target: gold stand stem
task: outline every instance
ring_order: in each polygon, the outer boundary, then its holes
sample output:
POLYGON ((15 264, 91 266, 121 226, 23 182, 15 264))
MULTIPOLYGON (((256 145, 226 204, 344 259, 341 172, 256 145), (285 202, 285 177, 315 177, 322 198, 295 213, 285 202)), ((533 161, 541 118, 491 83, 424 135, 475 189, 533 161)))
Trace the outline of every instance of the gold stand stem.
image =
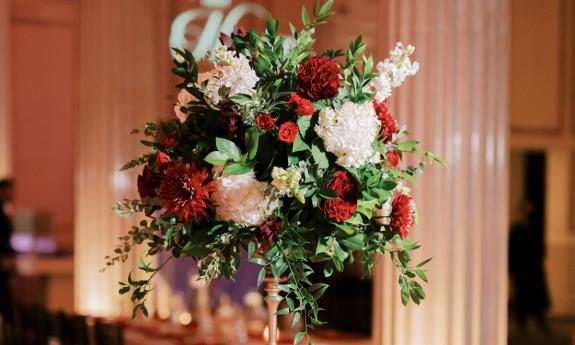
POLYGON ((266 288, 264 290, 269 298, 266 298, 266 302, 268 311, 268 345, 277 345, 277 329, 278 331, 277 322, 277 312, 281 299, 279 292, 282 291, 278 288, 278 284, 273 277, 267 277, 263 279, 266 284, 266 288))

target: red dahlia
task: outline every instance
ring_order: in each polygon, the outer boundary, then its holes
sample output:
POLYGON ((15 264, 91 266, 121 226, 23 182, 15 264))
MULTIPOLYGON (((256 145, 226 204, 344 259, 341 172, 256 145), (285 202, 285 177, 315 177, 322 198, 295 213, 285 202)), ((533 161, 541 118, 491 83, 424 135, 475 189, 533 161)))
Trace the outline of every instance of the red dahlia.
POLYGON ((330 59, 323 57, 312 57, 303 62, 299 67, 297 85, 298 93, 310 100, 315 101, 332 98, 337 95, 340 84, 340 79, 339 77, 340 69, 336 63, 330 59))
POLYGON ((262 113, 263 114, 259 114, 256 118, 256 122, 259 129, 264 130, 270 130, 274 128, 275 126, 276 120, 271 117, 270 114, 262 113))
POLYGON ((148 197, 152 198, 156 196, 156 190, 159 186, 161 181, 157 175, 153 173, 149 166, 145 166, 143 170, 141 175, 138 176, 137 183, 138 190, 141 200, 144 201, 148 197))
POLYGON ((282 124, 281 124, 278 130, 278 137, 280 141, 290 144, 293 143, 296 137, 298 132, 298 128, 296 124, 292 122, 286 122, 282 124))
POLYGON ((357 206, 357 199, 358 187, 352 175, 345 171, 336 171, 333 178, 328 185, 330 189, 334 190, 338 197, 337 199, 323 199, 319 207, 322 209, 329 219, 339 222, 347 220, 356 212, 357 206))
POLYGON ((399 125, 397 121, 390 111, 388 107, 388 103, 387 100, 380 103, 374 101, 374 107, 381 124, 380 133, 381 137, 384 142, 388 142, 392 140, 393 135, 399 131, 399 125))
POLYGON ((194 165, 177 163, 172 165, 165 171, 165 175, 160 187, 160 196, 162 201, 162 205, 169 214, 179 215, 180 220, 185 221, 191 219, 196 222, 198 222, 207 215, 207 210, 211 208, 210 195, 215 189, 215 182, 211 181, 207 181, 209 176, 207 169, 197 169, 194 165))
POLYGON ((302 116, 309 115, 313 115, 315 111, 313 104, 308 100, 302 97, 295 93, 294 93, 289 96, 288 101, 289 102, 291 107, 295 110, 298 115, 302 116))
POLYGON ((392 210, 390 216, 390 225, 393 230, 397 231, 401 238, 405 239, 413 226, 414 222, 414 215, 415 213, 413 204, 413 200, 411 195, 405 194, 398 192, 392 198, 391 202, 392 210))

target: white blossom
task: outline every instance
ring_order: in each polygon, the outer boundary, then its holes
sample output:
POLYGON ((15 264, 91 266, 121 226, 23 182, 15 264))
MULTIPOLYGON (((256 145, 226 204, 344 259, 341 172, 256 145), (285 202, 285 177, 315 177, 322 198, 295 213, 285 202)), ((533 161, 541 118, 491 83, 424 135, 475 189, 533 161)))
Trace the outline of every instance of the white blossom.
POLYGON ((377 64, 376 68, 378 72, 378 76, 375 78, 367 85, 366 90, 375 93, 375 100, 381 102, 388 98, 392 93, 392 89, 400 86, 408 76, 412 76, 416 74, 419 69, 419 63, 410 61, 410 57, 413 53, 415 48, 409 44, 406 48, 402 43, 396 43, 395 48, 390 52, 390 56, 377 64))
POLYGON ((255 177, 254 172, 241 175, 216 175, 217 188, 211 197, 215 205, 216 216, 216 220, 233 221, 241 226, 256 226, 260 225, 270 217, 277 208, 281 207, 281 201, 270 192, 270 185, 265 182, 258 181, 255 177))
POLYGON ((273 167, 272 172, 272 184, 276 189, 279 195, 282 196, 294 197, 303 204, 305 202, 305 198, 301 191, 299 187, 299 183, 301 179, 302 175, 297 166, 291 166, 285 169, 278 167, 273 167))
POLYGON ((346 102, 338 109, 325 108, 319 114, 318 124, 315 127, 315 132, 322 138, 326 150, 334 154, 338 157, 336 163, 345 167, 359 167, 368 162, 376 163, 380 160, 379 154, 373 150, 372 145, 378 137, 380 123, 378 119, 374 108, 372 102, 359 105, 352 102, 346 102))
POLYGON ((237 57, 233 51, 229 51, 223 46, 218 48, 209 55, 214 67, 210 72, 201 73, 198 77, 198 83, 204 90, 205 97, 207 102, 213 105, 219 104, 222 99, 236 95, 241 93, 251 95, 259 79, 254 71, 249 64, 249 60, 243 55, 238 53, 237 57))

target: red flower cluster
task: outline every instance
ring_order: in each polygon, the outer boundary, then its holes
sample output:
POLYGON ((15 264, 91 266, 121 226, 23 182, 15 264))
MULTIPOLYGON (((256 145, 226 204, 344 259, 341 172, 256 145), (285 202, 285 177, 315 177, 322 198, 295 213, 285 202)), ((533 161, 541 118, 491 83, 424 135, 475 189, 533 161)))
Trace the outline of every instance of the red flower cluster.
POLYGON ((204 217, 208 215, 207 209, 211 207, 210 195, 216 188, 215 182, 211 181, 207 181, 209 175, 207 169, 198 169, 193 165, 177 163, 170 166, 165 172, 165 176, 160 186, 160 196, 162 201, 162 205, 169 214, 179 215, 180 220, 185 221, 191 219, 197 223, 204 217))
POLYGON ((403 240, 407 237, 409 232, 413 226, 414 222, 414 213, 413 200, 411 195, 404 194, 397 192, 392 198, 391 204, 392 208, 390 216, 390 227, 397 232, 403 240))
POLYGON ((290 105, 296 112, 299 116, 313 115, 315 111, 313 104, 308 100, 302 97, 295 93, 294 93, 289 96, 288 101, 290 105))
POLYGON ((156 162, 156 167, 159 169, 163 169, 169 164, 170 160, 170 159, 169 155, 162 151, 158 151, 156 154, 155 158, 156 162))
POLYGON ((339 77, 340 69, 336 63, 329 59, 324 57, 313 57, 308 59, 299 66, 298 77, 297 83, 298 93, 310 100, 315 101, 332 98, 337 95, 340 84, 340 79, 339 77))
POLYGON ((397 121, 390 111, 388 107, 388 102, 384 101, 380 103, 374 101, 374 107, 377 115, 381 123, 380 134, 384 142, 388 142, 392 140, 393 135, 399 131, 399 125, 397 121))
POLYGON ((176 143, 176 139, 174 136, 167 134, 169 135, 165 135, 160 142, 161 145, 168 149, 173 147, 176 143))
POLYGON ((319 207, 322 209, 329 219, 339 222, 347 220, 356 212, 357 206, 357 199, 358 187, 352 175, 345 171, 336 171, 333 178, 328 185, 329 188, 335 191, 338 196, 338 199, 323 199, 319 207))
POLYGON ((298 128, 296 124, 292 122, 286 122, 282 124, 281 124, 278 131, 278 137, 280 141, 290 144, 293 143, 296 137, 298 132, 298 128))
POLYGON ((148 167, 150 166, 145 166, 143 170, 141 175, 138 176, 137 183, 138 192, 142 201, 143 201, 148 197, 152 198, 156 196, 156 188, 158 188, 160 184, 160 180, 158 176, 148 167))
POLYGON ((270 114, 262 113, 263 114, 259 114, 256 118, 256 122, 259 129, 264 130, 270 130, 274 128, 275 126, 276 120, 271 117, 270 114))
POLYGON ((269 249, 271 242, 277 239, 277 234, 282 227, 282 222, 275 220, 277 221, 267 221, 260 225, 259 230, 258 238, 261 242, 261 247, 263 252, 266 253, 269 249))
POLYGON ((398 152, 394 150, 389 150, 386 155, 386 159, 385 166, 389 168, 395 168, 399 165, 400 159, 399 153, 398 152))

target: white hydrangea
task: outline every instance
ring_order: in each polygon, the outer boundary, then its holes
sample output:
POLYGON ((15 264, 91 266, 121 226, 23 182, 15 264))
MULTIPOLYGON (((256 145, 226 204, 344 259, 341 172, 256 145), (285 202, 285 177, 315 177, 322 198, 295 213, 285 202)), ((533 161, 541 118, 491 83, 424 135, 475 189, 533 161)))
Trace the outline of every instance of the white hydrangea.
POLYGON ((409 44, 406 48, 402 43, 396 43, 395 48, 390 52, 390 56, 386 59, 378 63, 376 67, 379 75, 371 81, 366 88, 367 91, 375 93, 375 100, 381 102, 388 98, 392 93, 392 89, 400 86, 408 76, 412 76, 416 74, 419 69, 419 64, 416 62, 411 62, 410 57, 413 53, 415 48, 409 44))
POLYGON ((259 79, 254 71, 249 64, 249 60, 242 54, 235 55, 235 52, 229 51, 223 46, 218 48, 210 54, 210 59, 214 65, 214 69, 208 72, 202 73, 198 76, 198 84, 203 85, 204 81, 208 80, 204 90, 205 98, 210 104, 215 105, 219 104, 222 98, 230 97, 241 93, 251 95, 259 79))
POLYGON ((338 109, 324 108, 319 114, 318 124, 315 127, 315 132, 322 138, 326 150, 334 154, 338 157, 336 163, 345 167, 359 167, 368 162, 376 163, 380 160, 379 154, 373 150, 372 145, 378 137, 380 123, 378 119, 374 108, 372 102, 359 105, 352 102, 346 102, 338 109))
POLYGON ((214 202, 217 220, 232 221, 241 226, 259 226, 271 216, 275 210, 281 206, 281 201, 270 192, 270 185, 265 182, 258 181, 255 177, 254 173, 251 172, 243 175, 217 175, 215 180, 217 184, 217 188, 211 197, 214 202))

